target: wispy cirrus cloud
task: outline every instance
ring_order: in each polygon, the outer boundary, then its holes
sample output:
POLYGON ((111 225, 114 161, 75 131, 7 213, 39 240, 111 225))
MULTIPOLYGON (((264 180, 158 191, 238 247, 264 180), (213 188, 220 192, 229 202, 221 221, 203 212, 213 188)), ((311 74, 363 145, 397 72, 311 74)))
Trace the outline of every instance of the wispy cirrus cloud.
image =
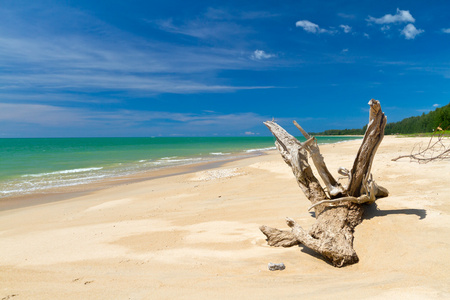
POLYGON ((222 48, 212 48, 204 47, 200 49, 194 46, 182 46, 156 41, 150 43, 142 41, 138 41, 133 44, 123 45, 118 45, 111 41, 104 41, 100 43, 93 37, 64 36, 55 41, 51 35, 44 35, 34 38, 24 36, 6 37, 0 37, 0 65, 4 68, 13 68, 26 71, 34 69, 34 65, 38 65, 40 70, 60 69, 81 71, 86 70, 96 70, 152 74, 153 73, 189 73, 220 69, 237 69, 249 67, 246 61, 242 61, 242 51, 222 48))
POLYGON ((131 130, 139 135, 159 135, 168 136, 173 134, 188 135, 201 135, 211 131, 220 134, 233 134, 233 132, 240 132, 244 135, 246 131, 255 130, 255 128, 263 128, 262 122, 269 118, 252 112, 222 114, 214 112, 192 113, 183 113, 160 111, 127 110, 123 109, 108 111, 97 111, 84 108, 74 108, 40 104, 30 104, 0 103, 0 124, 3 124, 0 136, 6 136, 16 127, 32 130, 33 127, 48 128, 48 136, 58 136, 58 133, 65 131, 76 136, 117 135, 131 130))
POLYGON ((277 17, 280 15, 278 14, 267 11, 255 11, 235 10, 231 10, 228 8, 208 7, 205 12, 203 16, 208 19, 213 20, 251 20, 269 18, 277 17))
POLYGON ((84 120, 77 111, 69 110, 70 109, 55 106, 39 104, 28 104, 6 103, 0 103, 0 123, 5 121, 17 123, 36 124, 47 126, 56 126, 60 125, 67 126, 69 121, 71 125, 83 124, 79 122, 84 121, 84 120))
MULTIPOLYGON (((0 95, 23 95, 23 100, 29 99, 28 94, 57 94, 59 101, 71 101, 71 95, 66 93, 67 97, 62 94, 68 90, 78 93, 81 98, 85 92, 120 91, 130 94, 138 92, 153 95, 161 93, 208 93, 234 91, 246 89, 272 88, 272 86, 236 86, 228 84, 216 77, 218 72, 224 70, 239 70, 251 68, 256 65, 249 59, 249 53, 239 48, 215 46, 206 46, 186 45, 155 40, 144 39, 129 34, 99 21, 91 20, 97 26, 93 32, 85 32, 69 31, 62 34, 43 24, 35 24, 24 18, 13 19, 15 11, 0 10, 0 95), (14 27, 1 25, 6 21, 18 23, 14 27), (40 31, 37 35, 29 34, 34 31, 40 31)), ((62 10, 61 14, 55 13, 53 17, 58 21, 60 15, 69 15, 77 20, 94 19, 85 13, 62 10)), ((217 34, 210 30, 196 33, 200 36, 207 37, 211 34, 217 34)), ((234 29, 224 25, 220 34, 229 30, 230 34, 234 29)), ((57 13, 59 8, 53 8, 57 13)))
MULTIPOLYGON (((80 74, 60 72, 62 73, 41 74, 43 73, 31 74, 22 74, 4 75, 0 74, 0 95, 5 91, 22 91, 37 88, 42 91, 80 90, 87 91, 125 91, 129 94, 140 92, 155 93, 168 93, 181 94, 207 92, 225 92, 241 90, 275 88, 272 86, 242 86, 228 85, 208 84, 175 76, 163 75, 152 77, 138 76, 130 74, 122 74, 114 75, 96 72, 80 74)), ((66 99, 62 97, 58 100, 66 99)))
POLYGON ((353 14, 342 13, 338 13, 337 15, 342 18, 349 19, 354 19, 357 17, 353 14))
POLYGON ((251 30, 232 22, 226 22, 206 20, 192 20, 184 21, 180 24, 176 24, 173 19, 154 21, 161 30, 173 33, 180 34, 197 38, 204 39, 227 40, 236 35, 244 35, 250 32, 251 30))
POLYGON ((444 33, 450 34, 450 28, 443 28, 440 30, 444 33))
POLYGON ((205 40, 209 39, 227 41, 236 40, 240 37, 243 38, 248 34, 254 31, 252 28, 241 25, 238 21, 271 18, 278 16, 279 15, 264 11, 237 11, 221 8, 209 7, 204 13, 192 19, 172 19, 174 18, 159 20, 146 20, 146 22, 155 24, 159 29, 171 33, 180 34, 205 40))

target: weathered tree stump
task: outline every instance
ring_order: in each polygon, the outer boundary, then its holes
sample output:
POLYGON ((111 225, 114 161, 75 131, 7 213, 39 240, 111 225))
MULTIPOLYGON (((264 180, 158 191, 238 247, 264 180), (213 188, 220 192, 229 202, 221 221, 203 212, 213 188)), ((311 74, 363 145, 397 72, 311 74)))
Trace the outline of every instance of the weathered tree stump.
POLYGON ((373 99, 369 102, 370 108, 369 123, 351 171, 344 168, 339 168, 339 173, 348 176, 348 185, 342 185, 336 181, 328 170, 321 154, 315 138, 311 137, 294 121, 294 123, 306 138, 307 142, 301 143, 272 120, 264 123, 276 138, 275 144, 283 159, 291 168, 300 188, 311 202, 315 212, 316 222, 307 233, 304 229, 291 218, 286 218, 287 224, 292 230, 281 230, 261 225, 260 230, 266 235, 268 244, 272 246, 289 247, 302 244, 320 254, 334 266, 339 267, 358 262, 358 257, 353 248, 353 233, 356 226, 361 223, 363 212, 363 203, 373 203, 378 197, 387 197, 388 191, 374 182, 370 173, 373 160, 378 147, 383 138, 386 118, 381 109, 379 101, 373 99), (308 153, 325 185, 325 189, 321 185, 308 162, 308 153))

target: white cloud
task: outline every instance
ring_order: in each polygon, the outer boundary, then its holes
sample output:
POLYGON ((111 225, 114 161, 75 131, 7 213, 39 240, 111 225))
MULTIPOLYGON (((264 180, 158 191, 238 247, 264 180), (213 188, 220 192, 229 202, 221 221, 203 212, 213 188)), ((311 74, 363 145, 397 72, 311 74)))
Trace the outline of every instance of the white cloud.
POLYGON ((352 29, 353 28, 347 25, 341 25, 338 27, 342 28, 345 33, 350 33, 352 29))
POLYGON ((324 33, 328 33, 332 34, 335 32, 318 27, 320 26, 307 20, 301 20, 296 22, 296 27, 300 27, 304 29, 304 30, 308 32, 317 34, 324 33))
POLYGON ((312 33, 317 33, 321 30, 320 29, 318 25, 311 22, 307 20, 296 21, 296 27, 301 27, 306 31, 312 33))
POLYGON ((387 14, 380 18, 375 18, 370 16, 367 20, 368 22, 372 22, 378 24, 382 24, 399 23, 406 22, 413 23, 416 21, 415 20, 412 16, 409 11, 405 10, 401 10, 397 8, 397 11, 395 15, 387 14))
POLYGON ((366 33, 363 33, 363 36, 367 38, 370 38, 370 35, 366 33))
POLYGON ((439 107, 441 105, 439 104, 434 104, 433 107, 439 107))
POLYGON ((401 30, 401 34, 407 39, 415 39, 415 37, 425 31, 421 29, 417 29, 412 23, 416 21, 408 10, 401 10, 397 8, 397 11, 395 15, 387 14, 379 18, 375 18, 370 16, 367 20, 369 23, 373 23, 382 25, 380 30, 386 33, 388 31, 394 26, 392 25, 397 25, 401 23, 409 23, 401 30))
POLYGON ((251 58, 251 59, 255 60, 259 60, 268 59, 276 56, 273 54, 266 53, 265 51, 261 50, 256 50, 252 53, 251 58))
POLYGON ((349 51, 349 49, 347 48, 344 49, 340 52, 345 53, 349 51))
POLYGON ((401 34, 405 36, 405 39, 415 39, 416 36, 424 32, 424 30, 418 29, 412 24, 409 24, 405 26, 405 27, 401 32, 401 34))
POLYGON ((449 34, 450 34, 450 28, 442 28, 442 32, 449 34))

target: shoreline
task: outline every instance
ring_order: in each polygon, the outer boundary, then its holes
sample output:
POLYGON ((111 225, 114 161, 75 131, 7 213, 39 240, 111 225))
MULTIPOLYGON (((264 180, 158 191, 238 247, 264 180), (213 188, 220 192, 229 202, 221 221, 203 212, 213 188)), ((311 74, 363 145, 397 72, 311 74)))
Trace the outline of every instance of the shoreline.
MULTIPOLYGON (((271 147, 262 149, 248 149, 241 152, 237 152, 229 157, 217 157, 213 159, 201 162, 194 162, 183 164, 152 169, 145 171, 141 171, 131 174, 108 177, 91 182, 74 185, 55 187, 19 194, 14 194, 10 196, 5 196, 0 198, 0 212, 13 209, 65 200, 86 195, 90 193, 120 185, 143 181, 195 172, 207 169, 215 168, 233 161, 264 155, 277 150, 271 147)), ((324 143, 319 145, 339 144, 360 139, 352 139, 329 143, 324 143)), ((342 137, 340 136, 323 136, 324 138, 331 137, 342 137)), ((355 138, 356 136, 341 136, 355 138)))
POLYGON ((150 180, 180 175, 187 174, 220 167, 225 164, 244 159, 266 155, 268 152, 277 150, 270 150, 251 155, 243 155, 225 159, 182 165, 165 167, 129 175, 113 177, 100 180, 99 181, 71 186, 58 187, 48 189, 43 192, 37 192, 0 198, 0 212, 9 210, 22 208, 37 205, 66 200, 82 196, 88 195, 94 192, 114 187, 150 180))

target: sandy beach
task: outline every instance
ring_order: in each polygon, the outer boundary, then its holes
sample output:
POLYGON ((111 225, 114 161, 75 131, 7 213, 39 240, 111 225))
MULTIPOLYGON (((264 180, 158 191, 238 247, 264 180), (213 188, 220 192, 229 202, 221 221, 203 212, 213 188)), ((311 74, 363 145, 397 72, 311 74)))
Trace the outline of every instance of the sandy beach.
MULTIPOLYGON (((403 159, 393 163, 392 158, 409 153, 416 142, 427 142, 429 138, 401 138, 386 136, 381 144, 374 161, 372 172, 377 183, 387 188, 391 195, 365 207, 365 218, 355 231, 354 247, 360 259, 358 264, 336 269, 305 247, 279 248, 269 247, 258 227, 264 225, 287 229, 284 218, 290 216, 306 229, 316 221, 308 211, 309 203, 297 185, 291 171, 275 150, 266 155, 233 161, 216 168, 118 185, 58 201, 0 211, 0 299, 289 299, 450 299, 450 160, 420 164, 403 159), (268 271, 268 262, 286 264, 284 271, 268 271)), ((350 169, 361 140, 325 145, 319 147, 330 170, 335 177, 340 166, 350 169)))

